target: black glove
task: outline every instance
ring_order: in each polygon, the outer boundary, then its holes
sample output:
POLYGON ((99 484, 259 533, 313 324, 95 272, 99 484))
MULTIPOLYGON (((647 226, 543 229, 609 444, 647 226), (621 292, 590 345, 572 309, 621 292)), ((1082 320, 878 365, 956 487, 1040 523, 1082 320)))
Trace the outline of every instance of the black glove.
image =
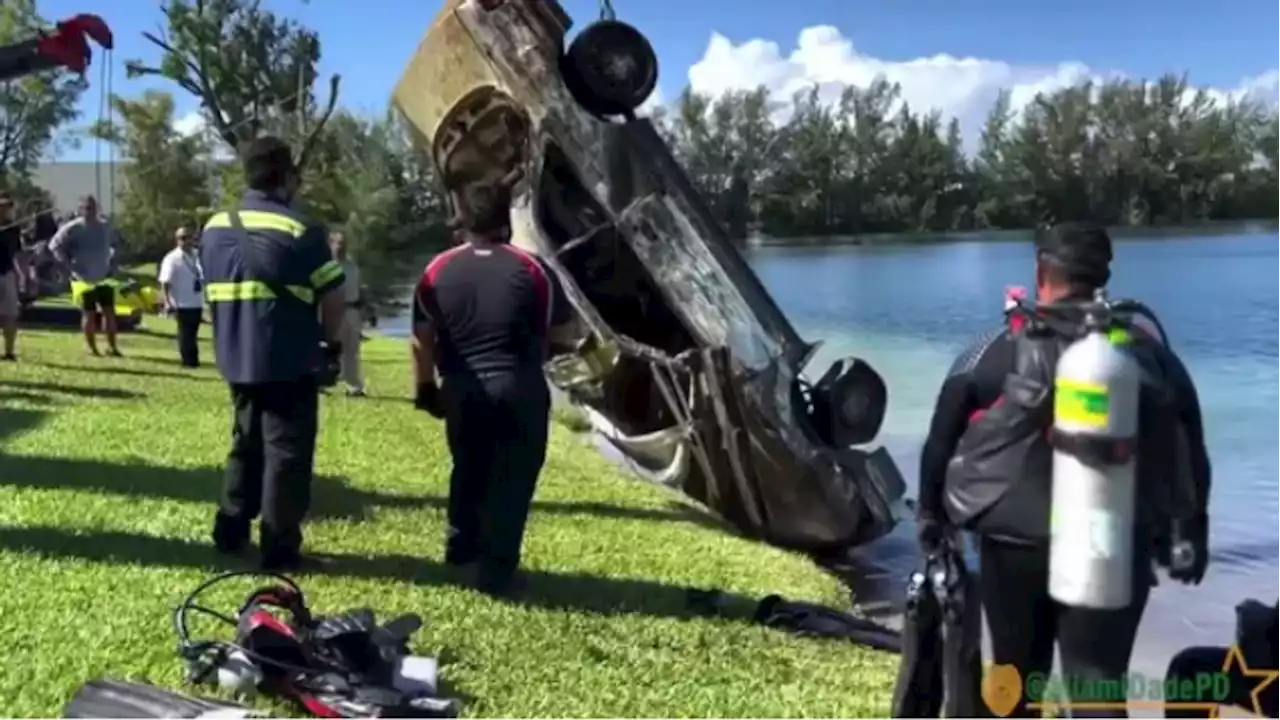
POLYGON ((439 387, 433 382, 418 384, 414 400, 414 407, 427 413, 438 419, 442 419, 444 415, 443 405, 439 387))
POLYGON ((1205 574, 1209 560, 1208 534, 1209 526, 1207 515, 1202 514, 1191 520, 1176 523, 1173 534, 1173 551, 1170 564, 1169 577, 1183 584, 1199 585, 1205 574), (1191 551, 1193 557, 1184 565, 1179 565, 1177 561, 1177 548, 1184 543, 1191 551))
POLYGON ((926 556, 931 556, 937 554, 947 537, 948 530, 944 523, 939 522, 931 513, 920 513, 917 518, 917 537, 922 553, 926 556))
POLYGON ((343 348, 341 342, 335 342, 321 341, 321 347, 325 358, 328 362, 339 363, 343 348))
POLYGON ((321 341, 320 346, 322 361, 316 375, 317 384, 323 388, 329 388, 337 384, 341 369, 340 360, 342 349, 341 343, 321 341))

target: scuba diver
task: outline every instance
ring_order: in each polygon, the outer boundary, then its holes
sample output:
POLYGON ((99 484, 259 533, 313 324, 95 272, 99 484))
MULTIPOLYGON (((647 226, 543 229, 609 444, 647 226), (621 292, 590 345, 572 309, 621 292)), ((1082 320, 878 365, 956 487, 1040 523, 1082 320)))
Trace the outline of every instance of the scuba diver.
MULTIPOLYGON (((1103 227, 1069 222, 1036 233, 1036 302, 1045 315, 1015 300, 1006 326, 986 335, 960 355, 942 385, 921 459, 918 519, 919 542, 929 557, 959 528, 978 535, 980 554, 979 592, 990 632, 994 665, 1012 665, 1023 680, 1036 672, 1048 678, 1057 644, 1067 691, 1074 702, 1114 703, 1114 709, 1073 713, 1125 716, 1123 697, 1080 697, 1122 684, 1149 591, 1155 580, 1152 563, 1164 564, 1176 581, 1198 585, 1207 565, 1207 504, 1210 476, 1197 395, 1186 369, 1166 344, 1154 316, 1147 319, 1156 329, 1137 322, 1103 331, 1078 332, 1095 315, 1069 311, 1099 297, 1110 278, 1111 240, 1103 227), (1107 392, 1120 386, 1081 382, 1066 390, 1067 355, 1077 362, 1083 353, 1092 359, 1103 358, 1116 370, 1124 362, 1128 388, 1109 399, 1107 392), (1070 420, 1086 420, 1099 430, 1116 429, 1122 414, 1129 425, 1126 438, 1077 436, 1070 420), (1073 323, 1048 322, 1049 308, 1059 308, 1073 323)), ((990 708, 1002 715, 1040 715, 1022 691, 1010 707, 990 708)))

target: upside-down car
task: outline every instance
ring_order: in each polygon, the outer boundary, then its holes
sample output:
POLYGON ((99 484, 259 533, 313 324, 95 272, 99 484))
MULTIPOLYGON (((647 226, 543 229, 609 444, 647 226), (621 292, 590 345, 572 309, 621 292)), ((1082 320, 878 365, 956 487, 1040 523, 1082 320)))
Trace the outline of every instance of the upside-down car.
POLYGON ((478 191, 516 177, 512 240, 543 258, 562 279, 582 330, 575 351, 553 357, 546 367, 550 380, 585 411, 597 431, 656 482, 678 489, 749 536, 780 547, 816 553, 837 552, 886 535, 901 516, 905 487, 896 465, 885 449, 866 449, 880 431, 888 401, 882 377, 860 359, 844 358, 813 383, 802 372, 818 345, 803 341, 712 215, 650 121, 633 114, 657 84, 657 62, 650 44, 634 27, 610 18, 590 24, 565 46, 570 20, 556 0, 449 0, 435 18, 395 90, 395 103, 441 172, 478 191))

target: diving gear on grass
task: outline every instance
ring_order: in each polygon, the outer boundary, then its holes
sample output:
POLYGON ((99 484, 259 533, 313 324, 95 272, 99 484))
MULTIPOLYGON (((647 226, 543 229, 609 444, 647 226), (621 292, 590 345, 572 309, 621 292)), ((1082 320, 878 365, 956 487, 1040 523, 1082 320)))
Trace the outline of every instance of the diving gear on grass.
POLYGON ((271 573, 229 572, 214 577, 197 587, 174 611, 174 623, 179 642, 179 654, 187 664, 189 681, 199 684, 215 681, 230 691, 252 688, 298 703, 308 713, 322 717, 456 717, 460 708, 457 700, 436 695, 433 661, 409 655, 408 639, 423 623, 417 615, 404 615, 379 626, 371 609, 359 608, 334 616, 313 616, 297 583, 285 576, 271 573), (212 587, 232 579, 259 575, 271 578, 278 584, 263 586, 251 593, 233 617, 201 605, 200 597, 212 587), (189 620, 192 612, 212 617, 236 628, 234 641, 192 640, 189 620))

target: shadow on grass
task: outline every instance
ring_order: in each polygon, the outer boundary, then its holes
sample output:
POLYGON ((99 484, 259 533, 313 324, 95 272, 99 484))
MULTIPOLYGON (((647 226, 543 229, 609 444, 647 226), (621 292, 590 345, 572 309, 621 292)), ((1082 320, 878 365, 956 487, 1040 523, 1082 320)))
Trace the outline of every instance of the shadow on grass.
MULTIPOLYGON (((219 468, 169 468, 138 464, 125 465, 78 459, 55 458, 35 455, 0 455, 0 486, 73 490, 184 502, 216 502, 224 472, 219 468)), ((342 478, 318 475, 313 484, 311 518, 363 522, 369 519, 373 508, 445 510, 448 499, 430 495, 395 495, 353 488, 342 478)), ((561 515, 582 515, 633 520, 689 522, 717 528, 714 519, 700 514, 693 508, 679 506, 668 509, 635 508, 590 502, 534 501, 534 512, 561 515)))
POLYGON ((23 392, 40 392, 69 395, 89 399, 105 399, 126 400, 144 397, 141 393, 121 389, 88 387, 36 381, 10 380, 0 380, 0 388, 8 388, 23 392))
POLYGON ((0 403, 19 402, 42 406, 51 406, 57 404, 54 400, 45 395, 37 393, 20 390, 12 390, 0 389, 0 403))
MULTIPOLYGON (((56 527, 30 526, 26 527, 0 527, 0 549, 17 553, 33 553, 52 559, 76 559, 113 564, 206 569, 211 572, 245 567, 245 561, 224 558, 216 554, 210 545, 185 540, 111 531, 68 532, 56 527)), ((520 601, 521 605, 608 615, 640 614, 658 617, 689 618, 699 614, 691 606, 691 589, 648 580, 608 578, 577 573, 527 571, 528 587, 520 601)), ((399 581, 420 585, 444 585, 457 583, 457 571, 440 563, 403 555, 364 556, 317 554, 323 562, 322 575, 399 581)), ((728 596, 718 616, 749 622, 757 602, 743 596, 728 596)))
MULTIPOLYGON (((167 366, 173 368, 179 367, 179 360, 175 349, 173 356, 159 357, 144 355, 126 355, 126 360, 151 364, 167 366)), ((200 354, 204 356, 205 352, 200 354)))
MULTIPOLYGON (((210 504, 210 513, 219 495, 224 472, 217 468, 170 468, 147 465, 126 465, 79 459, 68 459, 29 455, 9 455, 0 457, 0 486, 45 489, 60 489, 143 498, 210 504)), ((367 519, 369 505, 376 501, 377 495, 366 495, 350 489, 342 479, 321 476, 316 478, 313 489, 312 519, 336 519, 360 521, 367 519)))
POLYGON ((172 339, 176 339, 176 333, 159 331, 145 327, 134 328, 131 334, 160 338, 172 339))
MULTIPOLYGON (((666 522, 685 522, 718 530, 722 527, 715 519, 691 507, 672 502, 668 509, 627 507, 607 503, 584 501, 546 501, 534 500, 532 512, 564 516, 589 516, 618 519, 666 522)), ((328 497, 319 502, 343 502, 347 493, 364 499, 365 503, 385 507, 403 509, 429 508, 443 511, 447 509, 447 498, 433 495, 409 496, 366 492, 345 486, 340 492, 334 492, 333 488, 320 489, 320 493, 328 492, 328 497)))
MULTIPOLYGON (((40 364, 44 367, 56 370, 74 373, 93 373, 107 375, 115 375, 137 377, 178 379, 202 382, 220 381, 220 378, 189 373, 173 372, 161 370, 143 370, 120 367, 101 366, 103 367, 65 365, 45 362, 40 364)), ((172 364, 176 368, 179 362, 175 359, 172 364)))
MULTIPOLYGON (((0 407, 0 443, 12 437, 29 431, 37 427, 45 420, 49 413, 41 410, 24 409, 0 407)), ((38 395, 30 395, 30 397, 41 397, 47 403, 48 399, 38 395)), ((0 391, 0 401, 5 400, 5 395, 0 391)), ((0 454, 0 467, 3 468, 3 456, 0 454)), ((0 478, 4 471, 0 469, 0 478)))

